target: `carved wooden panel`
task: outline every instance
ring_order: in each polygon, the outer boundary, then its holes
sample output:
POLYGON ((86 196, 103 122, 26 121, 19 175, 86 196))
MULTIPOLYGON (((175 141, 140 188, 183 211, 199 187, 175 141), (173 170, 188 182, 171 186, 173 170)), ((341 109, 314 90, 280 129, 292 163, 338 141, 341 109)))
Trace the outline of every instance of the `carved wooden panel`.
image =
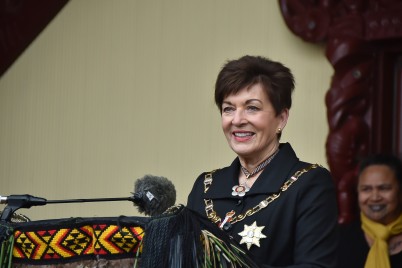
POLYGON ((326 44, 326 56, 335 70, 326 96, 327 116, 329 128, 329 133, 326 142, 326 151, 328 164, 338 189, 338 201, 340 210, 339 223, 347 223, 356 216, 357 209, 355 192, 356 172, 358 161, 369 153, 382 152, 397 153, 401 154, 401 130, 402 125, 400 117, 401 89, 402 23, 402 0, 279 0, 281 11, 287 25, 292 32, 307 42, 321 42, 326 44))
POLYGON ((0 78, 8 68, 39 34, 68 1, 69 0, 37 0, 33 1, 29 0, 0 0, 0 78))

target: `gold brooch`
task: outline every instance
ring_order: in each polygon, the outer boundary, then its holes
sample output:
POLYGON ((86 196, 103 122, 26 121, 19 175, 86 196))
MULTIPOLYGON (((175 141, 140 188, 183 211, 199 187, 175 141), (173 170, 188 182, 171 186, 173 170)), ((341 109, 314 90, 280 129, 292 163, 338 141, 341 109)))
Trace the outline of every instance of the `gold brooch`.
POLYGON ((238 233, 242 238, 240 242, 240 244, 247 244, 247 249, 249 249, 253 245, 260 247, 260 239, 262 238, 266 238, 266 237, 262 232, 262 230, 266 227, 264 226, 260 227, 256 225, 256 221, 255 220, 253 224, 249 226, 245 224, 244 226, 244 230, 242 232, 238 233))

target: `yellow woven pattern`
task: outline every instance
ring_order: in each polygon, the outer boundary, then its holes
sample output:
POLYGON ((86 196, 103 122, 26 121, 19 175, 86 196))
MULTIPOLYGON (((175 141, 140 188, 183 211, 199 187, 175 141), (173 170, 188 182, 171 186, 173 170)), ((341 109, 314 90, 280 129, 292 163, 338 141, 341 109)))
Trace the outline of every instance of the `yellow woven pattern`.
POLYGON ((139 250, 141 253, 141 243, 144 233, 142 227, 121 227, 114 225, 100 224, 82 226, 75 228, 67 228, 51 230, 33 231, 15 231, 14 235, 15 239, 13 253, 13 257, 16 259, 41 260, 59 259, 83 256, 88 255, 101 255, 116 254, 135 253, 139 250))

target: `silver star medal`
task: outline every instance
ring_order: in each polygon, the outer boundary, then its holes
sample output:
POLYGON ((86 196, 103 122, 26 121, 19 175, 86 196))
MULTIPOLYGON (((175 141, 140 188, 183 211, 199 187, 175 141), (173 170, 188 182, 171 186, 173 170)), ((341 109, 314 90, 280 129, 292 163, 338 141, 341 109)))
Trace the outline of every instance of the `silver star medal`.
POLYGON ((252 245, 256 245, 256 246, 260 247, 260 239, 262 238, 266 238, 266 237, 262 232, 262 230, 266 227, 264 226, 260 227, 256 225, 256 221, 255 220, 253 224, 249 226, 245 224, 244 226, 244 230, 242 232, 238 233, 242 238, 240 242, 240 244, 247 244, 247 249, 249 250, 252 245))

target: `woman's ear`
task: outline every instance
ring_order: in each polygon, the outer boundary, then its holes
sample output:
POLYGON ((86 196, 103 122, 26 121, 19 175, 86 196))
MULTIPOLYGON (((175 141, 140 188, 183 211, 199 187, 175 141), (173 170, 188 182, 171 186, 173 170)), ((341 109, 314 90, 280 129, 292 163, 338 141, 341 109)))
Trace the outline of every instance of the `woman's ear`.
POLYGON ((279 119, 278 129, 281 129, 281 131, 284 129, 287 123, 289 116, 289 109, 283 109, 279 115, 280 121, 279 119))

